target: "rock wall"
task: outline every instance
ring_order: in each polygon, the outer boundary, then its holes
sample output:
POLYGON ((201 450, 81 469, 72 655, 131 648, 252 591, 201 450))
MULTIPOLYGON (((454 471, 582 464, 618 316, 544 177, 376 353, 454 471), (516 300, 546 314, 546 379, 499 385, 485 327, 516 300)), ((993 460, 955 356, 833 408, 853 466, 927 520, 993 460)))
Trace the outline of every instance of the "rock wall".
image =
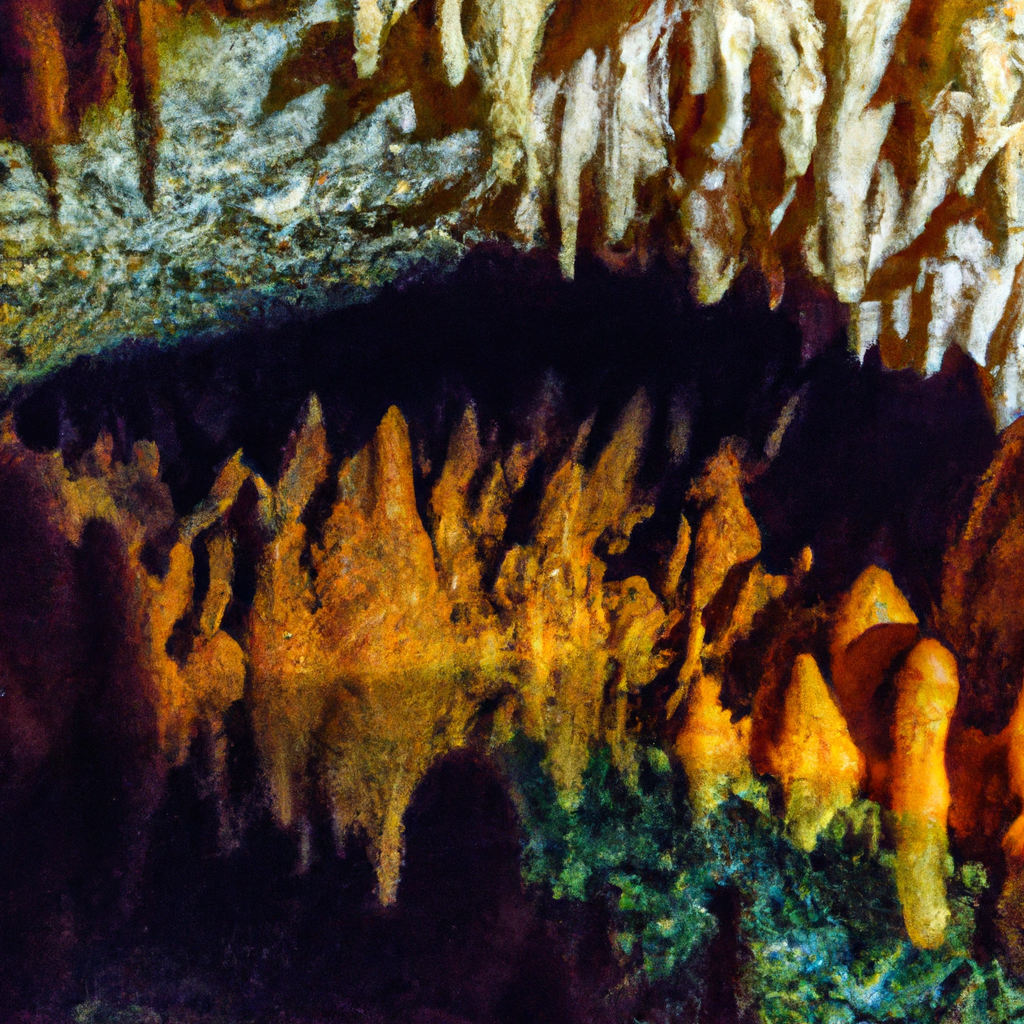
POLYGON ((443 267, 481 238, 551 248, 570 277, 582 248, 617 266, 636 267, 658 251, 678 260, 700 302, 716 303, 746 266, 762 276, 768 304, 790 301, 803 310, 809 285, 848 311, 850 344, 861 354, 877 342, 886 365, 934 372, 952 343, 988 369, 998 422, 1007 424, 1019 413, 1020 277, 1020 14, 1015 5, 901 3, 694 0, 588 6, 571 0, 444 2, 191 3, 152 0, 97 6, 21 0, 7 7, 4 91, 7 142, 1 152, 0 225, 7 386, 84 351, 119 342, 124 335, 166 338, 353 300, 425 259, 443 267), (72 48, 70 37, 92 39, 92 51, 72 48))

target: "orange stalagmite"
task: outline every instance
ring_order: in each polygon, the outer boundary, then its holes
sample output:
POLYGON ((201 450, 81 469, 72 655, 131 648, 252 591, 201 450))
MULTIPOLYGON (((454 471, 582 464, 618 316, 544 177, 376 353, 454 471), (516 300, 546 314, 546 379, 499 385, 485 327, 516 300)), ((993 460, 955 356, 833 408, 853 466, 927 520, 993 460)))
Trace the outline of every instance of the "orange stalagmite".
MULTIPOLYGON (((702 476, 691 489, 689 497, 700 505, 702 512, 693 544, 694 552, 687 610, 688 624, 685 660, 679 676, 680 687, 669 702, 667 713, 671 716, 685 696, 691 680, 700 669, 700 658, 705 639, 704 611, 720 590, 732 569, 757 557, 761 549, 760 531, 744 501, 740 485, 744 469, 733 443, 727 440, 705 466, 702 476)), ((687 539, 682 532, 679 540, 687 539)))
MULTIPOLYGON (((139 443, 123 454, 105 432, 77 464, 67 467, 60 452, 33 453, 18 439, 10 415, 0 425, 0 463, 31 479, 33 509, 67 551, 101 543, 116 585, 110 591, 125 649, 111 669, 134 700, 159 773, 186 760, 198 737, 212 776, 202 783, 218 806, 222 849, 239 841, 227 780, 226 712, 238 700, 247 704, 274 817, 300 837, 300 868, 308 864, 311 806, 329 807, 340 846, 354 831, 365 840, 384 904, 396 899, 403 854, 403 818, 417 786, 435 761, 466 743, 497 743, 518 729, 546 747, 545 766, 565 807, 576 805, 594 746, 605 742, 627 783, 638 781, 633 697, 672 664, 683 664, 676 699, 686 710, 672 748, 685 772, 698 821, 732 794, 750 794, 754 769, 780 779, 793 843, 809 851, 836 811, 850 804, 872 771, 870 796, 891 806, 897 842, 897 880, 910 936, 921 947, 941 943, 948 914, 944 892, 950 788, 945 773, 946 736, 959 689, 954 658, 934 639, 917 643, 896 675, 895 717, 889 720, 875 698, 879 684, 917 635, 917 619, 886 571, 870 567, 841 600, 830 634, 835 698, 811 654, 827 626, 824 606, 803 607, 798 583, 812 565, 809 549, 800 553, 789 576, 772 576, 757 560, 761 537, 741 493, 743 468, 735 442, 725 442, 690 492, 700 515, 693 537, 685 516, 653 589, 644 575, 611 580, 603 552, 621 553, 652 506, 636 483, 653 411, 642 391, 625 407, 611 440, 590 467, 582 463, 591 424, 586 423, 547 479, 529 540, 511 546, 504 535, 511 502, 541 450, 551 455, 550 410, 533 419, 533 435, 503 460, 494 443, 482 444, 475 411, 468 408, 451 439, 422 521, 409 428, 398 409, 389 409, 368 444, 333 469, 319 402, 311 396, 273 487, 244 465, 240 451, 223 465, 207 498, 190 514, 176 519, 155 444, 139 443), (759 629, 767 633, 754 716, 739 719, 723 703, 723 680, 735 691, 735 645, 759 629), (233 579, 240 535, 253 545, 257 579, 251 608, 234 604, 233 579), (205 589, 196 594, 196 556, 207 566, 205 589), (229 635, 224 622, 242 623, 240 636, 229 635)), ((957 838, 982 829, 999 836, 1024 796, 1024 700, 999 738, 978 740, 962 730, 956 743, 972 757, 958 777, 957 838), (973 808, 986 808, 984 826, 972 821, 973 808), (999 787, 996 801, 977 793, 999 787)), ((1024 854, 1019 820, 1003 840, 1010 872, 1004 914, 1015 913, 1024 854)))
POLYGON ((786 821, 795 844, 808 851, 815 847, 818 835, 829 823, 837 811, 850 805, 863 784, 865 773, 865 759, 853 742, 845 721, 834 700, 813 656, 804 653, 796 659, 786 697, 777 739, 767 752, 768 769, 781 782, 786 799, 786 821))
MULTIPOLYGON (((365 835, 377 870, 379 899, 388 904, 396 898, 403 848, 403 818, 415 788, 434 760, 462 745, 480 700, 489 693, 490 681, 500 675, 501 648, 481 618, 461 632, 453 622, 453 603, 438 574, 434 548, 419 516, 413 485, 413 462, 407 424, 394 407, 385 416, 371 442, 340 468, 336 503, 312 555, 321 607, 316 618, 331 679, 330 697, 321 731, 322 784, 332 807, 339 840, 355 827, 365 835)), ((451 524, 465 508, 465 488, 471 475, 465 455, 475 447, 456 442, 441 478, 447 481, 435 498, 434 514, 450 525, 444 547, 449 566, 459 561, 468 578, 459 593, 468 608, 479 608, 478 573, 469 561, 473 553, 454 542, 451 524)))
POLYGON ((951 799, 945 761, 949 725, 960 690, 955 657, 937 641, 924 638, 911 651, 896 677, 897 699, 892 734, 894 747, 891 764, 890 797, 896 832, 896 878, 906 926, 914 944, 924 948, 935 948, 942 943, 950 914, 945 893, 948 852, 947 819, 951 799))
POLYGON ((230 828, 227 791, 227 740, 223 726, 223 716, 233 703, 243 698, 247 659, 239 643, 220 627, 232 593, 231 585, 234 566, 234 539, 224 532, 211 532, 206 543, 209 561, 209 585, 200 612, 200 632, 194 639, 182 672, 184 684, 189 697, 190 719, 184 723, 185 736, 191 733, 197 720, 204 721, 209 745, 214 797, 217 804, 222 849, 231 847, 235 840, 230 828))
POLYGON ((738 641, 748 636, 758 614, 785 594, 790 584, 790 578, 783 575, 769 574, 758 561, 750 567, 725 626, 706 645, 703 657, 710 659, 723 658, 738 641))
POLYGON ((678 604, 680 587, 684 572, 690 555, 692 536, 690 524, 685 515, 681 515, 677 533, 676 542, 669 560, 661 588, 661 593, 670 606, 674 607, 678 604))
POLYGON ((749 751, 750 717, 734 723, 731 714, 721 704, 721 683, 713 677, 700 674, 690 689, 684 725, 675 742, 675 752, 683 766, 688 780, 690 800, 698 819, 705 818, 733 792, 742 792, 751 782, 749 751))
POLYGON ((614 762, 629 778, 634 778, 637 767, 634 756, 634 743, 628 732, 627 717, 629 697, 651 682, 660 670, 668 666, 670 655, 659 647, 668 619, 664 608, 658 600, 644 577, 634 576, 620 582, 607 582, 605 589, 605 603, 611 625, 608 646, 615 663, 615 685, 611 720, 606 731, 614 762))
POLYGON ((167 651, 172 635, 191 607, 195 595, 193 541, 216 523, 233 502, 248 472, 237 456, 222 468, 209 497, 190 515, 176 522, 169 490, 161 480, 159 453, 154 443, 140 442, 133 447, 130 460, 123 463, 114 459, 112 437, 104 431, 77 466, 68 470, 60 453, 31 455, 18 439, 10 419, 5 419, 0 444, 8 453, 21 452, 36 463, 36 471, 51 496, 50 514, 56 526, 74 546, 82 545, 87 522, 101 521, 113 530, 121 560, 123 629, 128 660, 123 668, 150 706, 157 745, 169 763, 183 764, 200 722, 208 745, 215 792, 221 793, 227 781, 222 717, 232 703, 243 696, 246 658, 239 644, 219 627, 232 594, 233 541, 224 533, 209 532, 210 582, 203 601, 199 635, 191 637, 191 649, 181 663, 167 651), (143 555, 147 545, 156 546, 169 531, 172 536, 163 572, 153 572, 143 555))
POLYGON ((896 658, 916 640, 918 633, 918 619, 888 572, 875 565, 864 570, 841 600, 833 620, 830 642, 830 652, 832 681, 853 738, 868 760, 871 794, 879 800, 884 790, 889 739, 885 721, 873 708, 873 701, 884 676, 896 658))
POLYGON ((505 530, 510 491, 501 463, 493 462, 487 471, 475 507, 470 498, 470 487, 482 469, 484 457, 479 438, 476 414, 469 406, 450 441, 446 460, 431 497, 432 534, 437 551, 439 566, 449 598, 456 606, 469 605, 474 613, 490 611, 489 603, 484 604, 482 587, 483 555, 500 542, 505 530))
POLYGON ((1017 419, 1001 436, 999 450, 978 486, 967 523, 957 541, 946 552, 943 570, 942 603, 942 626, 963 667, 964 701, 967 719, 990 730, 1007 722, 1013 708, 1013 689, 1005 684, 1008 679, 1019 679, 1024 671, 1024 574, 1020 571, 1024 554, 1024 508, 1020 484, 1024 463, 1024 419, 1017 419))
MULTIPOLYGON (((498 697, 508 724, 517 723, 548 746, 548 767, 565 801, 575 800, 593 743, 606 736, 625 771, 632 761, 626 710, 629 694, 652 680, 668 658, 659 648, 666 611, 641 576, 605 583, 605 565, 594 553, 599 540, 621 551, 635 523, 650 511, 633 497, 633 481, 650 419, 649 403, 641 394, 624 411, 617 433, 589 473, 579 461, 582 444, 577 444, 548 483, 531 544, 507 552, 492 594, 483 591, 484 563, 501 545, 510 495, 521 485, 520 472, 510 482, 500 462, 485 459, 472 409, 457 428, 429 504, 433 538, 419 517, 408 428, 397 408, 388 411, 370 443, 339 467, 334 505, 311 544, 304 513, 330 462, 315 398, 293 442, 280 483, 272 490, 253 476, 269 538, 261 560, 247 640, 252 670, 251 711, 279 822, 300 827, 311 787, 319 787, 333 812, 339 843, 354 829, 364 835, 378 875, 378 895, 385 904, 396 897, 403 847, 403 816, 417 784, 435 760, 465 742, 483 700, 498 697)), ((212 595, 204 605, 201 622, 217 618, 212 595)), ((207 649, 201 637, 193 648, 198 656, 207 649)))
POLYGON ((866 711, 871 699, 885 672, 897 656, 915 641, 918 631, 918 618, 888 572, 876 566, 871 566, 864 570, 844 596, 835 616, 830 645, 833 680, 849 716, 858 718, 866 711))
POLYGON ((308 788, 307 765, 310 756, 312 732, 321 720, 326 685, 324 660, 314 622, 315 594, 303 558, 307 546, 306 527, 299 519, 313 493, 326 477, 328 456, 319 403, 314 395, 310 400, 302 427, 292 435, 281 479, 273 492, 259 480, 260 516, 270 536, 257 569, 257 585, 247 630, 247 645, 253 669, 252 690, 254 731, 267 771, 273 808, 278 822, 286 827, 303 818, 302 803, 308 788))
POLYGON ((589 474, 578 460, 584 434, 548 483, 541 505, 533 543, 508 551, 494 589, 499 606, 511 624, 515 654, 520 665, 520 696, 524 730, 547 744, 549 769, 563 799, 570 804, 578 797, 592 744, 601 733, 606 688, 613 683, 626 691, 655 674, 645 666, 634 679, 629 676, 637 671, 636 651, 652 650, 665 618, 660 604, 648 603, 636 585, 604 583, 605 563, 594 553, 595 544, 604 537, 611 551, 622 551, 635 524, 651 512, 634 500, 633 485, 651 417, 650 403, 641 391, 622 413, 615 434, 589 474), (618 662, 611 644, 616 634, 632 653, 618 662), (624 619, 616 628, 615 614, 624 619))

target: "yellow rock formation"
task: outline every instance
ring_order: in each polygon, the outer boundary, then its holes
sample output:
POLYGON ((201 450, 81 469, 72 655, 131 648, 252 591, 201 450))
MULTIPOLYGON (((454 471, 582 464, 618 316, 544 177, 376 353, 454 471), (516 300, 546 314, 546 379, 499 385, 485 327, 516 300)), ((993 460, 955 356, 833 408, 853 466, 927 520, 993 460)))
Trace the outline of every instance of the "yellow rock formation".
POLYGON ((733 792, 742 793, 752 781, 749 754, 750 717, 734 723, 731 713, 720 704, 721 684, 712 677, 701 674, 690 688, 684 725, 675 742, 675 752, 683 766, 688 780, 690 800, 698 820, 703 819, 733 792))
MULTIPOLYGON (((706 635, 704 616, 709 605, 722 588, 731 570, 756 558, 761 549, 760 531, 744 501, 741 489, 743 467, 734 446, 727 440, 705 466, 702 475, 691 489, 689 497, 700 505, 701 514, 693 543, 693 563, 686 606, 687 624, 687 644, 684 663, 680 671, 680 688, 669 703, 667 711, 670 717, 686 694, 691 678, 701 671, 701 657, 706 635)), ((762 574, 760 589, 755 581, 754 590, 746 599, 751 619, 756 606, 759 589, 766 599, 778 589, 762 574)), ((688 541, 688 531, 680 528, 680 542, 688 541)), ((740 611, 741 618, 748 614, 740 611)))
POLYGON ((914 642, 918 634, 918 619, 888 572, 875 565, 864 570, 841 600, 834 616, 830 639, 831 677, 843 712, 855 741, 868 758, 870 789, 875 799, 883 800, 889 743, 888 724, 873 705, 875 695, 893 661, 914 642))
POLYGON ((782 717, 776 742, 770 747, 767 756, 769 771, 781 782, 786 799, 786 821, 795 844, 808 851, 815 847, 818 835, 829 823, 837 811, 850 805, 864 783, 865 759, 853 742, 845 721, 834 700, 813 656, 803 653, 795 661, 790 684, 786 692, 782 717))
MULTIPOLYGON (((637 502, 632 491, 652 411, 642 392, 626 407, 611 441, 588 473, 572 453, 553 474, 542 499, 532 544, 511 549, 505 557, 495 587, 496 600, 510 626, 520 670, 523 723, 528 734, 547 742, 550 771, 565 801, 572 803, 579 791, 593 741, 602 734, 606 690, 616 694, 616 723, 624 712, 621 696, 651 680, 663 661, 653 650, 667 616, 645 580, 637 578, 605 583, 605 564, 594 551, 602 537, 612 552, 623 549, 635 524, 651 513, 649 508, 637 502)), ((619 723, 610 727, 620 753, 624 753, 619 723)))
MULTIPOLYGON (((610 579, 603 552, 620 553, 651 508, 636 481, 653 413, 643 392, 625 407, 609 443, 589 466, 582 462, 590 425, 586 423, 546 480, 530 536, 514 546, 504 536, 511 503, 546 440, 543 414, 506 457, 481 441, 475 411, 466 410, 429 496, 417 495, 412 440, 400 411, 390 408, 366 446, 337 465, 328 448, 320 404, 311 396, 273 487, 235 456, 223 465, 208 496, 190 515, 176 519, 154 444, 136 444, 123 462, 106 434, 72 467, 58 453, 33 453, 18 439, 10 415, 0 425, 0 461, 32 478, 37 510, 63 545, 95 543, 97 521, 112 548, 126 655, 118 670, 130 675, 168 766, 183 763, 197 737, 204 741, 226 849, 237 839, 228 793, 224 715, 236 701, 246 701, 275 817, 300 839, 300 866, 308 853, 309 811, 314 804, 331 808, 339 844, 353 831, 365 838, 383 903, 396 899, 403 852, 403 819, 416 787, 437 759, 467 743, 487 744, 518 730, 545 745, 547 769, 565 806, 575 805, 594 746, 606 742, 626 780, 636 779, 634 696, 670 666, 683 665, 673 703, 683 706, 682 721, 666 725, 699 821, 729 796, 749 792, 756 771, 776 776, 785 795, 787 825, 794 844, 810 851, 824 826, 864 788, 893 813, 898 889, 909 934, 919 947, 941 943, 949 915, 945 895, 950 785, 946 775, 946 741, 959 690, 956 659, 937 640, 918 640, 917 618, 887 572, 871 566, 842 598, 829 627, 825 606, 807 607, 799 583, 812 564, 806 549, 786 577, 770 575, 757 560, 761 536, 742 495, 744 468, 736 444, 726 441, 689 492, 699 514, 694 534, 684 516, 654 590, 645 576, 610 579), (722 701, 737 644, 760 629, 768 635, 753 716, 738 717, 722 701), (250 608, 233 603, 237 530, 255 538, 256 587, 250 608), (835 697, 810 653, 827 633, 835 697), (892 716, 875 699, 883 678, 895 679, 892 716), (196 556, 209 566, 205 591, 196 594, 196 556)), ((959 729, 951 820, 960 842, 1002 837, 1010 874, 1003 903, 1012 912, 1024 857, 1022 816, 1002 835, 1024 797, 1024 697, 998 738, 959 729)))
POLYGON ((192 515, 177 522, 163 573, 150 570, 143 556, 147 544, 154 544, 176 522, 168 488, 160 480, 159 454, 154 443, 136 443, 127 464, 114 460, 111 435, 103 432, 78 466, 67 468, 59 452, 40 455, 29 452, 17 437, 10 416, 0 428, 0 448, 9 456, 31 461, 50 496, 49 513, 55 526, 76 546, 83 544, 86 523, 99 520, 112 528, 121 562, 121 593, 110 598, 121 605, 126 663, 121 668, 132 677, 137 698, 150 703, 156 740, 169 763, 183 764, 192 740, 201 727, 212 772, 212 790, 218 795, 222 840, 230 839, 225 807, 226 749, 222 725, 223 713, 244 694, 245 656, 237 642, 219 627, 231 595, 233 556, 230 538, 207 531, 234 499, 246 472, 236 456, 220 473, 209 498, 192 515), (206 530, 210 560, 210 583, 203 598, 200 630, 182 664, 167 652, 172 633, 191 607, 194 597, 193 540, 206 530))

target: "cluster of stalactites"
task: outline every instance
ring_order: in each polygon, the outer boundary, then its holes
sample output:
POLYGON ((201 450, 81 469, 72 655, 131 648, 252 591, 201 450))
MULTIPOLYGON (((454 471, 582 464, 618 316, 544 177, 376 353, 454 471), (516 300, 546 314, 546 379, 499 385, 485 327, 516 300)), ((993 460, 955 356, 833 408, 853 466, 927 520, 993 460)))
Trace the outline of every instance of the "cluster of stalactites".
MULTIPOLYGON (((935 371, 947 346, 956 342, 993 373, 998 414, 1007 423, 1024 405, 1019 363, 1024 310, 1019 297, 1024 265, 1020 184, 1024 153, 1020 132, 1024 15, 1017 4, 913 0, 652 0, 587 7, 567 0, 481 0, 474 19, 463 19, 460 0, 440 0, 437 24, 447 78, 453 86, 474 73, 486 97, 493 166, 474 198, 484 201, 502 187, 518 192, 513 228, 527 241, 545 241, 545 212, 555 211, 562 268, 572 276, 582 214, 599 225, 589 242, 614 260, 613 250, 640 246, 652 212, 659 212, 658 243, 689 253, 696 295, 704 302, 717 302, 748 263, 764 272, 772 305, 781 301, 787 274, 811 275, 852 309, 852 342, 862 350, 878 340, 887 364, 935 371)), ((413 0, 359 0, 355 22, 357 71, 373 76, 390 27, 407 12, 413 0)))

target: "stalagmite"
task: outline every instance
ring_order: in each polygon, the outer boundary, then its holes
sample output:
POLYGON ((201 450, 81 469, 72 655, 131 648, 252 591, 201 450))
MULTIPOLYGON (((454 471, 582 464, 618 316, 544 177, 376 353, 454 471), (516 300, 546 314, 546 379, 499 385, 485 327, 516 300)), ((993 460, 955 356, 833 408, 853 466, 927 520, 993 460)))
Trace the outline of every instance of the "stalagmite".
POLYGON ((271 538, 258 567, 256 591, 247 626, 247 645, 253 668, 253 721, 256 737, 267 766, 273 808, 278 821, 286 827, 303 822, 311 733, 318 723, 325 695, 324 658, 314 624, 315 593, 302 560, 306 546, 306 526, 299 520, 310 497, 326 476, 328 457, 319 401, 311 397, 302 427, 292 435, 280 481, 274 490, 261 486, 260 515, 271 538))
MULTIPOLYGON (((1019 695, 1010 721, 1000 737, 1006 748, 1008 790, 1014 799, 1024 802, 1024 689, 1019 695)), ((1018 872, 1024 867, 1024 810, 1011 824, 1002 840, 1002 845, 1011 871, 1018 872)))
POLYGON ((831 678, 853 737, 868 758, 872 787, 877 793, 884 784, 885 758, 888 746, 885 722, 872 704, 877 690, 894 659, 914 642, 918 634, 918 619, 888 572, 876 566, 870 566, 857 579, 841 600, 834 617, 830 640, 831 678))
MULTIPOLYGON (((317 628, 330 685, 321 728, 323 786, 332 808, 339 842, 355 827, 365 833, 378 878, 378 895, 383 904, 395 901, 403 850, 403 816, 417 784, 436 758, 461 745, 474 710, 471 671, 478 668, 481 687, 492 670, 486 653, 490 638, 486 627, 475 635, 468 620, 464 639, 452 622, 452 598, 443 590, 436 566, 434 547, 420 519, 413 488, 412 456, 407 425, 395 407, 386 414, 370 443, 342 466, 338 476, 338 497, 312 555, 318 597, 317 628)), ((464 448, 456 441, 441 480, 460 477, 464 448)), ((472 456, 472 422, 464 422, 462 437, 470 442, 468 454, 472 456)))
MULTIPOLYGON (((788 576, 773 575, 758 560, 761 534, 743 498, 744 465, 732 441, 709 460, 689 493, 700 518, 693 534, 684 515, 654 574, 610 578, 608 557, 626 553, 634 529, 653 509, 637 479, 654 413, 642 391, 624 409, 608 443, 589 467, 583 460, 592 423, 586 421, 545 478, 530 532, 513 545, 505 535, 513 499, 542 452, 556 451, 550 409, 541 402, 523 437, 502 454, 494 434, 485 442, 472 406, 456 426, 429 495, 418 494, 410 429, 396 407, 389 410, 364 448, 334 464, 319 403, 313 395, 290 439, 276 484, 265 482, 237 453, 223 464, 207 497, 189 514, 176 517, 155 444, 137 443, 125 457, 105 432, 77 463, 23 446, 8 416, 0 427, 0 464, 32 480, 35 513, 69 551, 95 541, 99 520, 117 581, 112 598, 125 647, 114 668, 135 695, 162 769, 183 764, 201 739, 202 790, 213 798, 223 852, 244 841, 245 821, 230 787, 225 717, 239 701, 250 716, 272 815, 299 840, 299 869, 309 866, 311 811, 328 808, 340 847, 353 832, 364 838, 384 904, 397 897, 404 845, 404 818, 417 786, 437 759, 465 745, 490 750, 519 731, 543 746, 544 764, 564 809, 577 806, 593 751, 604 744, 628 786, 641 785, 637 694, 669 670, 680 671, 679 722, 657 706, 658 733, 684 770, 698 821, 733 795, 751 797, 757 772, 781 783, 788 834, 796 846, 810 851, 833 816, 864 792, 891 811, 899 890, 909 934, 918 946, 935 947, 946 932, 947 817, 959 844, 989 858, 1001 840, 1009 873, 1001 904, 1005 931, 1017 920, 1021 851, 1021 702, 1003 732, 991 738, 959 725, 951 738, 953 806, 945 768, 946 740, 959 690, 955 658, 937 640, 918 640, 918 620, 887 571, 870 566, 836 605, 808 606, 803 584, 813 559, 804 548, 788 576), (748 638, 759 637, 753 714, 731 708, 748 638), (234 593, 235 568, 243 542, 257 570, 251 607, 234 593), (810 653, 828 641, 834 695, 810 653), (894 677, 893 707, 878 702, 878 687, 894 677)), ((970 600, 962 574, 1004 512, 982 499, 949 567, 947 612, 970 600)), ((43 729, 19 695, 22 732, 43 729)))
POLYGON ((890 790, 896 833, 896 879, 907 929, 914 944, 924 948, 935 948, 942 943, 950 914, 946 898, 948 845, 947 824, 950 796, 946 767, 946 739, 959 691, 956 661, 952 654, 936 640, 924 639, 914 646, 896 677, 897 700, 892 731, 893 745, 890 790))
POLYGON ((708 460, 701 477, 691 489, 690 496, 704 508, 694 539, 694 561, 688 599, 688 635, 685 661, 680 671, 680 688, 669 703, 667 713, 671 716, 684 697, 692 675, 699 671, 699 661, 705 637, 704 611, 721 588, 732 568, 755 558, 761 550, 760 532, 744 502, 740 486, 743 470, 739 457, 730 443, 726 441, 715 456, 708 460))
MULTIPOLYGON (((1024 944, 1022 940, 1022 927, 1024 923, 1024 814, 1021 801, 1024 797, 1024 694, 1019 694, 1010 722, 1000 735, 992 739, 1005 759, 1007 793, 1003 793, 1004 803, 1003 811, 1017 814, 1002 837, 1001 844, 1006 864, 1006 876, 999 899, 997 920, 1001 939, 1013 968, 1018 971, 1024 963, 1024 944)), ((988 779, 971 780, 977 785, 988 783, 987 789, 991 788, 991 774, 988 779)))
POLYGON ((837 811, 850 805, 862 786, 865 775, 865 759, 851 738, 845 722, 812 655, 802 653, 794 663, 791 681, 785 696, 784 708, 777 739, 768 752, 767 760, 770 772, 781 782, 786 799, 786 821, 795 843, 807 851, 814 849, 819 834, 829 823, 837 811))
POLYGON ((652 511, 637 502, 632 491, 652 412, 646 395, 640 392, 624 410, 614 436, 589 474, 572 454, 553 475, 542 498, 532 545, 514 548, 505 556, 495 589, 499 607, 511 618, 516 653, 522 664, 523 721, 528 734, 546 740, 551 773, 564 800, 571 803, 577 798, 592 743, 600 735, 603 693, 617 671, 610 638, 614 637, 634 654, 623 654, 618 683, 627 691, 648 673, 636 665, 636 650, 651 650, 665 616, 630 584, 604 584, 605 565, 593 550, 599 539, 606 537, 611 552, 624 550, 633 527, 652 511))
POLYGON ((734 723, 731 714, 720 703, 721 684, 712 677, 701 674, 690 688, 683 728, 675 740, 674 750, 683 766, 688 781, 690 801, 698 818, 704 819, 733 792, 742 792, 751 781, 749 749, 750 717, 734 723))

